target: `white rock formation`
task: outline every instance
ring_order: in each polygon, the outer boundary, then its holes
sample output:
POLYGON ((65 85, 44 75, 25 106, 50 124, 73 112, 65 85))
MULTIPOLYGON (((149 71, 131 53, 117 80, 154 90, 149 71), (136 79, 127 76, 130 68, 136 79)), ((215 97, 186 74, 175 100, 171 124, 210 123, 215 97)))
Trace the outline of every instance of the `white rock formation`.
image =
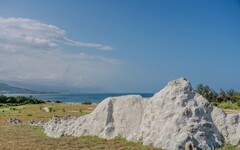
POLYGON ((184 149, 198 149, 196 148, 206 149, 219 147, 226 141, 236 145, 240 144, 240 114, 230 115, 225 114, 223 110, 213 107, 207 100, 197 93, 193 92, 190 82, 184 78, 181 78, 176 80, 169 82, 167 86, 150 98, 143 98, 137 95, 133 95, 108 98, 101 102, 91 114, 76 118, 77 117, 66 117, 64 118, 54 117, 45 125, 45 132, 48 136, 55 137, 60 137, 66 135, 80 136, 85 135, 95 135, 103 138, 110 139, 119 136, 125 138, 130 141, 135 141, 142 140, 144 144, 171 150, 184 149))

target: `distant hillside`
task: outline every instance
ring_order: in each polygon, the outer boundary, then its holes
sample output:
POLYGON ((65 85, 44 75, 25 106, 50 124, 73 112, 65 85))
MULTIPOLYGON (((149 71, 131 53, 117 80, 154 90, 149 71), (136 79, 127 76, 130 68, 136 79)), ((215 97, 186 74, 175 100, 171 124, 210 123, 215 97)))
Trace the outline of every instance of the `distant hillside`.
POLYGON ((7 84, 3 83, 0 83, 0 94, 39 94, 45 93, 47 92, 42 92, 26 89, 17 87, 11 86, 7 84))

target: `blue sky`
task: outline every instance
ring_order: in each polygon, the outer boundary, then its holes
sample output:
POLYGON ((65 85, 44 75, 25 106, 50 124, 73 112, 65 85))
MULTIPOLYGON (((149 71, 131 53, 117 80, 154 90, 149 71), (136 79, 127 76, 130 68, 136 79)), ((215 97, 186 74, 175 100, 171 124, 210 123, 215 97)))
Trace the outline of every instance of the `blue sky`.
POLYGON ((14 81, 28 84, 67 88, 73 88, 95 92, 155 92, 161 89, 168 81, 181 77, 187 77, 194 86, 199 83, 207 84, 217 90, 221 88, 227 89, 232 88, 240 90, 240 0, 226 0, 170 1, 154 0, 150 1, 136 0, 129 1, 125 0, 117 1, 105 0, 101 1, 93 0, 70 1, 24 0, 15 1, 9 0, 0 0, 0 18, 2 18, 2 30, 12 37, 5 37, 3 33, 0 37, 2 61, 4 62, 0 67, 1 81, 14 81), (15 32, 19 32, 17 40, 22 37, 31 42, 26 45, 26 41, 16 41, 15 32), (39 41, 45 44, 49 44, 47 48, 37 45, 38 50, 34 50, 39 41), (22 25, 28 26, 24 32, 18 31, 22 25), (60 35, 54 35, 61 30, 65 32, 60 35), (54 31, 45 25, 55 26, 54 31), (52 33, 50 37, 42 32, 52 33), (9 49, 9 44, 14 45, 14 48, 9 49), (15 24, 10 29, 9 24, 15 24), (36 25, 34 32, 31 28, 36 25), (10 60, 3 59, 10 56, 10 60), (15 58, 20 59, 14 63, 15 58), (36 60, 37 63, 30 63, 36 60))

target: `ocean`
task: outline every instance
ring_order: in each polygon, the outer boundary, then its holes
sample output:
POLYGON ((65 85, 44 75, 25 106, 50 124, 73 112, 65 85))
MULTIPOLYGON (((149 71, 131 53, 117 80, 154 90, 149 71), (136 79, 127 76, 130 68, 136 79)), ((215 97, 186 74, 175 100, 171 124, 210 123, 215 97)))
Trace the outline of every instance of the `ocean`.
POLYGON ((95 93, 91 94, 5 94, 8 96, 32 96, 39 99, 44 100, 56 101, 57 100, 61 101, 65 103, 79 103, 86 102, 99 103, 103 100, 108 97, 120 96, 127 95, 140 95, 145 98, 152 97, 153 95, 153 93, 95 93))

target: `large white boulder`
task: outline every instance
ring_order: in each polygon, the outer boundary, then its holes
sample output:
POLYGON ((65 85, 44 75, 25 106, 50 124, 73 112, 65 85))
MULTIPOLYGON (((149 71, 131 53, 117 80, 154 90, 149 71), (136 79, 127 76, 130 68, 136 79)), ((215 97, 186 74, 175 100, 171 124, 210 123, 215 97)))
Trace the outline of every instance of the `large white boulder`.
POLYGON ((142 140, 144 144, 171 150, 196 148, 207 149, 212 149, 221 146, 225 140, 235 145, 240 145, 240 114, 230 115, 225 114, 223 110, 214 107, 204 98, 193 90, 189 81, 185 78, 181 78, 176 80, 169 82, 167 86, 150 98, 143 98, 137 95, 133 95, 108 98, 102 101, 92 113, 81 117, 66 117, 64 118, 54 117, 45 125, 45 132, 48 136, 55 137, 60 137, 66 135, 80 136, 85 135, 95 135, 104 138, 109 139, 120 136, 130 141, 137 141, 142 140))

